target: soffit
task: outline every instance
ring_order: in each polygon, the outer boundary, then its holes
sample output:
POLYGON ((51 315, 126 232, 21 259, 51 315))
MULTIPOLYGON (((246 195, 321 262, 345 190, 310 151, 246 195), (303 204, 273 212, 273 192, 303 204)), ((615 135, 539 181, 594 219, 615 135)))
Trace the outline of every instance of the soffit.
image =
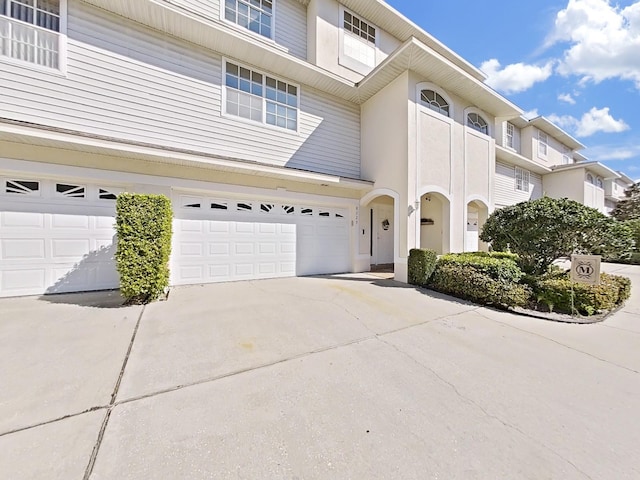
POLYGON ((581 162, 576 164, 564 165, 559 165, 552 167, 553 173, 557 173, 572 170, 578 169, 582 169, 587 170, 606 179, 614 178, 618 178, 621 176, 617 172, 606 166, 598 162, 592 161, 587 162, 581 162))
POLYGON ((475 106, 496 117, 514 118, 522 115, 522 110, 514 104, 497 93, 481 81, 469 75, 447 59, 432 50, 417 39, 413 38, 406 42, 358 84, 359 100, 362 103, 370 98, 404 71, 411 70, 417 73, 425 79, 441 86, 449 92, 472 102, 475 106))
POLYGON ((496 156, 498 160, 501 160, 539 174, 544 175, 553 171, 549 168, 539 164, 507 148, 497 145, 496 146, 496 156))

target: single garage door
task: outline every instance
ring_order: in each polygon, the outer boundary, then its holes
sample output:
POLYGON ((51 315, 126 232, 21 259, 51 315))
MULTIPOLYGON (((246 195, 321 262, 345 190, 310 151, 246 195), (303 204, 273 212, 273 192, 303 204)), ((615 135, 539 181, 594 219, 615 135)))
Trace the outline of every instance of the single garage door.
POLYGON ((14 176, 1 178, 0 203, 0 297, 109 289, 118 287, 119 280, 114 261, 115 243, 115 198, 120 189, 69 180, 60 181, 14 176))
POLYGON ((348 210, 343 208, 315 206, 292 203, 285 204, 262 199, 241 200, 178 194, 174 197, 174 235, 172 258, 172 284, 178 285, 254 279, 258 279, 349 272, 350 268, 348 210))

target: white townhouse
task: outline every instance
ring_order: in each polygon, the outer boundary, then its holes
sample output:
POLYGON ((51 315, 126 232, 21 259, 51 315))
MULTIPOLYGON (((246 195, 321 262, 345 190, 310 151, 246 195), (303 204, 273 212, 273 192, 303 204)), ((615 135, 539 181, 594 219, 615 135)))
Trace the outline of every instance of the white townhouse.
POLYGON ((115 199, 119 192, 160 193, 172 198, 175 219, 170 283, 177 285, 301 275, 367 271, 375 264, 394 264, 396 278, 406 282, 408 250, 414 247, 432 248, 439 252, 478 250, 478 230, 494 208, 546 193, 563 195, 563 178, 584 172, 580 185, 586 202, 588 174, 606 182, 622 178, 591 163, 573 163, 581 145, 545 119, 523 120, 522 110, 486 86, 481 72, 380 0, 4 0, 0 0, 0 297, 114 288, 119 284, 113 258, 115 199))

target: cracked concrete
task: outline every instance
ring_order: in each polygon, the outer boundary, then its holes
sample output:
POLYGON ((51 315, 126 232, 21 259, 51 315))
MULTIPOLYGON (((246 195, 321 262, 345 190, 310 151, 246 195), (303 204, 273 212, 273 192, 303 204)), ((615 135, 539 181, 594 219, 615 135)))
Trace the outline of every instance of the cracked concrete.
POLYGON ((370 275, 283 279, 174 289, 168 301, 141 308, 103 309, 79 305, 83 296, 70 297, 74 302, 45 302, 35 299, 0 300, 0 311, 10 311, 15 320, 0 319, 0 352, 12 361, 0 370, 12 390, 0 389, 0 472, 12 479, 296 478, 543 479, 640 478, 640 461, 636 454, 640 431, 632 428, 640 395, 638 338, 640 319, 640 267, 613 266, 635 280, 633 300, 616 315, 597 325, 561 325, 483 308, 370 275))

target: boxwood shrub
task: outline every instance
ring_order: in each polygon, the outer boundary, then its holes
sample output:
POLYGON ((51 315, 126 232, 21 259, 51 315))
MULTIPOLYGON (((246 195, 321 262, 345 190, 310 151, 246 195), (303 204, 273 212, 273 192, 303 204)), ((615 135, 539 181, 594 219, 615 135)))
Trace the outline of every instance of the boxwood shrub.
POLYGON ((169 282, 169 272, 168 263, 171 250, 172 220, 171 202, 166 196, 158 195, 124 194, 118 195, 116 203, 116 225, 118 241, 116 255, 117 270, 120 276, 120 287, 121 293, 128 303, 147 303, 156 299, 164 292, 169 282))
POLYGON ((438 265, 450 264, 465 265, 471 267, 476 271, 484 274, 492 279, 502 283, 518 283, 523 276, 523 273, 516 263, 514 255, 509 253, 503 254, 480 252, 472 253, 448 254, 440 257, 438 261, 438 265))
MULTIPOLYGON (((434 273, 429 282, 428 287, 437 291, 482 304, 498 306, 504 308, 525 306, 530 299, 531 291, 529 287, 504 278, 518 278, 522 274, 512 270, 512 265, 504 266, 504 272, 494 265, 487 268, 487 263, 467 261, 463 260, 459 262, 452 258, 448 258, 443 261, 442 256, 438 262, 434 273), (503 279, 493 278, 492 274, 503 279)), ((512 262, 509 260, 502 260, 494 259, 500 262, 512 262)))
POLYGON ((437 255, 435 251, 424 249, 411 249, 409 253, 408 264, 408 280, 410 284, 415 285, 422 286, 426 285, 428 281, 434 272, 437 260, 437 255))
POLYGON ((627 278, 619 276, 601 273, 601 285, 595 286, 573 283, 573 313, 571 309, 572 283, 568 274, 538 279, 533 285, 535 297, 538 303, 545 305, 550 310, 568 314, 575 313, 588 316, 605 311, 611 310, 624 303, 630 296, 631 281, 627 278))

